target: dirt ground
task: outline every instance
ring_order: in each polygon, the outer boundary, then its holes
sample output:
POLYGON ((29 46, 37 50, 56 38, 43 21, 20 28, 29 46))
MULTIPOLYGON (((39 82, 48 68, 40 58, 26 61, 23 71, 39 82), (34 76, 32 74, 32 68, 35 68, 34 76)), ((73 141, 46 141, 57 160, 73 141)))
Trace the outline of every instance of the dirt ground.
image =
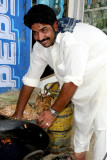
MULTIPOLYGON (((16 104, 19 96, 19 91, 14 91, 10 92, 4 93, 0 95, 0 108, 1 108, 7 105, 12 104, 16 104)), ((66 154, 70 154, 72 152, 73 148, 73 139, 75 128, 75 123, 73 123, 72 130, 71 143, 70 150, 65 151, 65 153, 53 154, 52 153, 47 155, 48 156, 43 157, 43 160, 50 160, 54 157, 61 154, 61 155, 66 154)), ((90 146, 90 150, 86 153, 86 160, 92 160, 93 158, 92 159, 93 153, 93 149, 94 139, 94 135, 91 140, 90 146)), ((35 101, 37 94, 38 92, 39 94, 40 90, 39 88, 36 88, 33 93, 29 100, 29 103, 33 103, 35 101)))

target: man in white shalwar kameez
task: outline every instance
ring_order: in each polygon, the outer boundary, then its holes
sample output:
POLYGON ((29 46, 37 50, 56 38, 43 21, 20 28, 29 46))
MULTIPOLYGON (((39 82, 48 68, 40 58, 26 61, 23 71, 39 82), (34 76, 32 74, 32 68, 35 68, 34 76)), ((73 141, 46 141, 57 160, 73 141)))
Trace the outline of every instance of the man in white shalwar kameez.
POLYGON ((82 23, 73 19, 68 18, 68 21, 66 23, 63 18, 58 22, 51 14, 50 8, 44 5, 37 5, 32 7, 25 17, 25 25, 32 29, 36 43, 34 44, 33 51, 31 54, 30 65, 27 74, 23 78, 23 86, 19 98, 16 110, 14 116, 18 118, 21 118, 23 114, 23 111, 34 88, 39 86, 40 78, 46 66, 49 65, 54 71, 56 77, 59 82, 61 87, 61 91, 57 99, 51 109, 46 111, 42 112, 38 118, 38 125, 41 121, 40 127, 45 128, 49 128, 56 119, 59 112, 61 112, 71 99, 74 105, 74 118, 76 127, 74 139, 74 160, 85 160, 85 151, 89 150, 90 139, 91 139, 93 133, 95 133, 95 143, 94 147, 93 160, 103 160, 104 157, 107 151, 107 36, 101 31, 95 27, 82 23), (49 22, 52 18, 54 22, 49 22), (71 28, 69 31, 69 21, 71 28))

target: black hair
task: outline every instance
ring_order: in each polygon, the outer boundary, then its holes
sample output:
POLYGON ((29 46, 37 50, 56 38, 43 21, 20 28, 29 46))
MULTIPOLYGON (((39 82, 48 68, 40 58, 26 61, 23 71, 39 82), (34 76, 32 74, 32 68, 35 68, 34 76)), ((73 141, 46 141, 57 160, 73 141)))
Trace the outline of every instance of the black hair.
POLYGON ((53 9, 46 5, 42 4, 37 4, 39 5, 35 5, 31 7, 31 8, 24 17, 24 24, 31 29, 31 26, 35 23, 48 24, 52 26, 53 26, 54 22, 57 21, 56 15, 55 14, 53 10, 53 9))

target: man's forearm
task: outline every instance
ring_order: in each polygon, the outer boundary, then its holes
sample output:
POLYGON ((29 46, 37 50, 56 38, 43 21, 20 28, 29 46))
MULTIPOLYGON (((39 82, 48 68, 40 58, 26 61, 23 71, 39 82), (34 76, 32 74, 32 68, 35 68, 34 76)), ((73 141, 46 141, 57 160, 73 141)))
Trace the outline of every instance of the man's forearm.
POLYGON ((67 83, 63 84, 63 85, 61 89, 60 93, 57 99, 53 105, 52 108, 53 110, 50 110, 50 109, 43 112, 38 116, 37 124, 42 128, 49 128, 55 120, 56 118, 57 117, 53 114, 56 113, 52 111, 55 110, 56 112, 60 113, 69 102, 74 94, 77 88, 77 86, 76 86, 71 82, 69 83, 67 83))
POLYGON ((28 101, 34 89, 34 87, 30 87, 30 86, 23 85, 22 89, 21 90, 17 104, 17 105, 15 113, 16 116, 22 116, 23 114, 23 112, 28 101))
POLYGON ((58 113, 62 111, 67 104, 69 103, 77 88, 77 86, 71 82, 69 83, 64 83, 62 87, 59 95, 57 99, 52 107, 54 110, 58 112, 58 113))

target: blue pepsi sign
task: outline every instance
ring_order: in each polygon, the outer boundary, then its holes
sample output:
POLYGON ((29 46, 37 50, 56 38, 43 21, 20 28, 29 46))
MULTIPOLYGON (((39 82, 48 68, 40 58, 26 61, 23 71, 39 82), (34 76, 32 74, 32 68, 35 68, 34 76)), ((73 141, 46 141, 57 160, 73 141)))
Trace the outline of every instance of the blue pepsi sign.
POLYGON ((21 89, 22 85, 22 79, 23 75, 27 72, 29 64, 30 50, 30 42, 31 40, 30 35, 31 37, 30 29, 27 28, 24 24, 23 20, 24 14, 28 11, 31 6, 31 0, 0 0, 0 93, 6 92, 8 91, 17 89, 21 89))

